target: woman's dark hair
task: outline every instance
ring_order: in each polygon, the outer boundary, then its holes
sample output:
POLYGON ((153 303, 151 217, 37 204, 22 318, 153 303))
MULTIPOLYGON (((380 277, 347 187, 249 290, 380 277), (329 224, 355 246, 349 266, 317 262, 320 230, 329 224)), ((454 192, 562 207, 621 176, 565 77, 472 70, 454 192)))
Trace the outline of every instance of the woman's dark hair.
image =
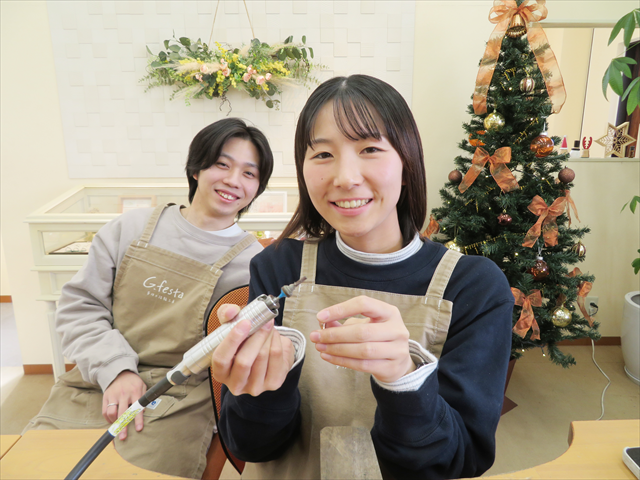
POLYGON ((404 244, 409 243, 424 224, 427 210, 425 169, 421 140, 413 115, 403 97, 390 85, 376 78, 364 75, 353 75, 348 77, 336 77, 321 84, 309 97, 299 117, 295 137, 295 161, 300 199, 297 209, 279 239, 301 235, 324 238, 334 231, 333 227, 322 217, 312 204, 303 175, 303 165, 307 148, 314 145, 313 133, 316 119, 322 107, 329 102, 333 102, 333 112, 337 126, 346 137, 353 140, 372 138, 379 140, 383 134, 399 155, 403 165, 403 187, 396 207, 404 244))
POLYGON ((251 203, 238 212, 238 218, 247 211, 253 202, 265 189, 273 170, 273 155, 268 140, 260 130, 252 126, 248 126, 243 120, 236 118, 226 118, 215 122, 202 129, 191 142, 185 169, 189 185, 189 202, 192 202, 197 189, 198 183, 194 176, 203 170, 210 168, 217 161, 226 142, 232 138, 240 138, 250 141, 256 148, 259 158, 259 187, 255 196, 251 203))

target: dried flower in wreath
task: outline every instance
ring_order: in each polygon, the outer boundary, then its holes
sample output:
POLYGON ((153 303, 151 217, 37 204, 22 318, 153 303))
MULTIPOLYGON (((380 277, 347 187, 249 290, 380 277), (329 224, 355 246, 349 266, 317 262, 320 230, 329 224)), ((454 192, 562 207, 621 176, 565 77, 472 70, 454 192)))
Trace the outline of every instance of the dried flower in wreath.
POLYGON ((254 38, 248 46, 231 50, 216 42, 214 50, 199 39, 195 42, 185 37, 164 40, 164 50, 155 55, 146 47, 151 56, 147 70, 148 74, 139 81, 148 83, 146 91, 153 87, 170 85, 176 87, 170 97, 184 96, 187 106, 192 98, 219 98, 224 102, 229 102, 225 94, 231 89, 244 91, 251 97, 264 101, 269 108, 278 107, 280 101, 273 98, 287 82, 294 81, 308 87, 310 82, 317 84, 317 80, 310 75, 311 70, 319 66, 310 62, 314 55, 311 47, 306 46, 306 37, 302 36, 302 43, 291 43, 294 37, 290 36, 282 43, 271 46, 254 38))

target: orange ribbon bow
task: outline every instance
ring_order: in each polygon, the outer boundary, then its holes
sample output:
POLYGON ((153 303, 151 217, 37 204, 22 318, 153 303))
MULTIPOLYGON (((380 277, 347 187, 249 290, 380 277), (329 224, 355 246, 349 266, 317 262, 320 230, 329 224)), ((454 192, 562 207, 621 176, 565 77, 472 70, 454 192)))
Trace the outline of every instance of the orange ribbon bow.
POLYGON ((540 196, 536 195, 528 207, 531 212, 539 216, 538 220, 529 230, 525 236, 525 240, 521 246, 532 247, 536 242, 540 235, 542 230, 543 237, 545 241, 545 246, 553 246, 557 245, 558 230, 556 218, 564 212, 567 199, 564 197, 557 198, 549 208, 540 196))
MULTIPOLYGON (((585 299, 591 290, 593 285, 592 282, 583 281, 579 284, 578 289, 578 293, 577 302, 580 309, 582 313, 584 318, 589 322, 590 327, 593 327, 593 319, 588 313, 585 306, 585 299)), ((568 274, 569 277, 574 277, 582 274, 581 270, 576 266, 573 271, 568 274)))
POLYGON ((479 115, 487 112, 487 95, 491 81, 497 62, 504 36, 514 15, 519 13, 527 25, 527 36, 531 49, 534 53, 539 69, 545 82, 547 91, 553 106, 553 113, 559 113, 566 99, 566 93, 563 81, 556 58, 548 43, 546 35, 538 22, 546 18, 547 14, 546 0, 526 0, 518 7, 515 0, 495 0, 488 19, 492 23, 497 24, 489 39, 484 55, 480 63, 473 99, 474 114, 479 115))
POLYGON ((568 225, 571 226, 571 208, 574 211, 576 219, 580 222, 576 206, 573 200, 570 195, 570 191, 565 189, 564 193, 567 200, 566 208, 568 219, 568 225))
POLYGON ((504 192, 508 192, 520 188, 517 181, 506 164, 510 162, 511 158, 511 147, 503 147, 496 150, 491 157, 487 151, 480 147, 477 147, 472 160, 472 165, 464 177, 459 187, 459 191, 463 193, 470 187, 488 162, 490 163, 490 172, 496 182, 504 192))
POLYGON ((438 233, 440 226, 439 224, 431 214, 429 223, 425 231, 424 235, 426 238, 430 238, 433 234, 438 233))
POLYGON ((523 292, 516 288, 512 287, 511 290, 515 300, 515 304, 522 307, 520 318, 513 328, 513 332, 523 338, 524 338, 529 329, 532 329, 531 340, 540 340, 540 330, 533 313, 532 307, 542 307, 542 298, 540 290, 532 290, 530 294, 527 297, 523 292))

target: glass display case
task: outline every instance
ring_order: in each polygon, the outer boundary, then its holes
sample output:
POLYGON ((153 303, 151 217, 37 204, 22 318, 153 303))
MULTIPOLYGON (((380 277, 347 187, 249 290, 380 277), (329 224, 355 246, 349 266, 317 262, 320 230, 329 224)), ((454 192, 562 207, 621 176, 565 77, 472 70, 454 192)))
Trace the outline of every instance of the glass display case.
MULTIPOLYGON (((57 378, 64 370, 64 360, 54 326, 56 303, 60 295, 62 287, 83 265, 96 232, 108 222, 129 209, 155 206, 168 203, 188 205, 188 187, 185 183, 177 184, 118 185, 86 186, 79 187, 51 201, 28 216, 25 220, 29 225, 34 265, 34 270, 38 272, 41 294, 38 299, 47 303, 54 357, 54 374, 57 378)), ((272 179, 266 191, 255 201, 250 210, 238 221, 241 228, 251 232, 259 238, 277 237, 289 221, 298 201, 297 186, 294 179, 272 179)))

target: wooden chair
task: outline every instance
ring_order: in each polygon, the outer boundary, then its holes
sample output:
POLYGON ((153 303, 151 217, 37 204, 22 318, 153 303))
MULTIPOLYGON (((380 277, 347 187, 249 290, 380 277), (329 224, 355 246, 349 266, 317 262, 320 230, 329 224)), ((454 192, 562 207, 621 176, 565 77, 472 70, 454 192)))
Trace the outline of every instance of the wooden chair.
MULTIPOLYGON (((211 445, 207 454, 207 465, 202 477, 203 480, 218 480, 227 458, 240 474, 244 468, 244 463, 233 456, 226 448, 218 433, 213 437, 211 445)), ((244 286, 233 290, 222 296, 214 306, 209 316, 207 323, 207 333, 208 335, 221 325, 217 314, 219 307, 223 304, 235 304, 243 307, 248 303, 249 291, 249 286, 244 286)), ((221 405, 221 384, 214 379, 210 368, 209 376, 216 422, 218 422, 221 405)))

